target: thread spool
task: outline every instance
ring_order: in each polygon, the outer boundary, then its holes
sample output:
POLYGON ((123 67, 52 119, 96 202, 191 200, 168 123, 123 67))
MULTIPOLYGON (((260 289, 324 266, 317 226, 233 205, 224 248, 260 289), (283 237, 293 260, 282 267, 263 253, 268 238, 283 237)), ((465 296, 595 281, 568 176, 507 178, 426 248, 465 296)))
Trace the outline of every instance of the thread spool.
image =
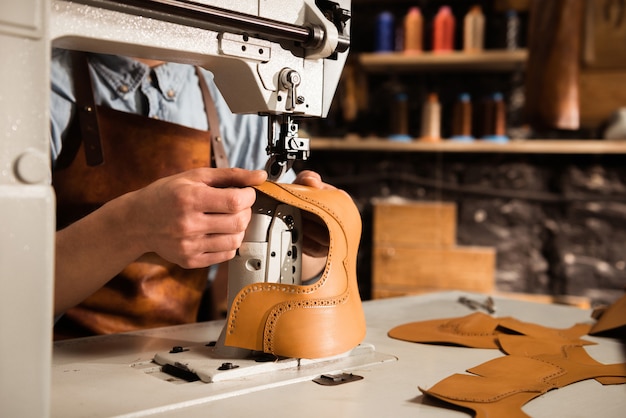
POLYGON ((377 17, 376 26, 375 52, 390 52, 394 51, 395 35, 395 20, 393 14, 388 11, 382 11, 377 17))
POLYGON ((433 24, 433 46, 432 48, 433 52, 446 52, 453 51, 454 49, 455 19, 449 6, 441 6, 434 19, 433 24))
POLYGON ((474 140, 472 133, 472 111, 471 96, 467 93, 461 93, 458 98, 453 107, 452 124, 452 132, 451 139, 456 141, 469 142, 474 140))
POLYGON ((485 103, 484 116, 484 132, 482 139, 487 141, 503 143, 508 142, 508 138, 506 135, 506 106, 502 94, 496 91, 485 103))
POLYGON ((423 18, 420 9, 417 7, 411 7, 409 10, 404 19, 404 53, 420 53, 423 49, 423 18))
POLYGON ((391 132, 389 139, 395 141, 409 141, 411 138, 409 134, 408 101, 408 95, 403 92, 394 93, 390 118, 391 124, 390 128, 391 132))
POLYGON ((519 48, 520 38, 520 22, 518 14, 515 10, 508 10, 506 16, 506 30, 505 43, 506 49, 511 50, 515 50, 519 48))
POLYGON ((464 18, 464 35, 463 39, 464 45, 463 50, 468 53, 482 51, 484 47, 485 18, 480 5, 476 5, 472 6, 464 18))
POLYGON ((422 112, 421 140, 429 142, 437 142, 441 140, 441 136, 440 132, 441 126, 441 106, 439 102, 438 95, 435 93, 430 93, 423 107, 422 112))

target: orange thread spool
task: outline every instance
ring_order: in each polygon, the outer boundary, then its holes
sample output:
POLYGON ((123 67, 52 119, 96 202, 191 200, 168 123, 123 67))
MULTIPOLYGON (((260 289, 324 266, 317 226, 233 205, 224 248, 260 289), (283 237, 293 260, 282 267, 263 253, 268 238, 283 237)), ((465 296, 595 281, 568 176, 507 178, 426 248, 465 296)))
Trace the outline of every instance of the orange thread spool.
POLYGON ((405 53, 420 53, 423 49, 423 18, 419 8, 417 7, 411 7, 404 19, 404 49, 405 53))
POLYGON ((449 6, 441 6, 434 19, 433 30, 433 52, 448 52, 454 50, 455 19, 449 6))

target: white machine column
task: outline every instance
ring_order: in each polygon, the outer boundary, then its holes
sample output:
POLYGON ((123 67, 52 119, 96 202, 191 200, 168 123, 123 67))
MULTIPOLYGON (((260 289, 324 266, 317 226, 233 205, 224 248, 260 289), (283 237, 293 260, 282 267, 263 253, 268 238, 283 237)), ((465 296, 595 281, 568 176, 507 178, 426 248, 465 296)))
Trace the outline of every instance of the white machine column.
POLYGON ((0 6, 0 134, 0 416, 13 417, 44 417, 50 414, 50 378, 53 310, 52 305, 55 218, 54 197, 50 182, 49 135, 49 69, 50 45, 47 32, 47 24, 50 4, 48 0, 2 0, 0 6))

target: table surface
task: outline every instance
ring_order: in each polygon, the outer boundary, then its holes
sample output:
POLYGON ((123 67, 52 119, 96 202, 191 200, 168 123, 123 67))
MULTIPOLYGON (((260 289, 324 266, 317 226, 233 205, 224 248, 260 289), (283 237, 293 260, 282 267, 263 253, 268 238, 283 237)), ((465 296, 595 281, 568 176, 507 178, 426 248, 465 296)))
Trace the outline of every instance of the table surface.
MULTIPOLYGON (((424 295, 368 301, 363 304, 367 321, 367 334, 364 342, 372 344, 382 360, 347 369, 364 379, 336 386, 324 386, 313 383, 307 374, 291 374, 287 380, 264 379, 257 389, 251 389, 250 378, 243 384, 232 383, 170 382, 145 372, 155 354, 176 346, 196 346, 217 339, 224 322, 216 321, 128 333, 57 342, 54 347, 52 371, 52 417, 147 416, 189 417, 226 416, 318 417, 322 416, 361 417, 387 416, 400 417, 469 417, 469 413, 449 408, 422 395, 417 387, 428 388, 444 378, 503 355, 499 350, 480 349, 412 343, 389 338, 386 333, 396 325, 423 320, 466 316, 474 311, 456 301, 461 295, 481 300, 487 296, 461 292, 443 292, 424 295)), ((547 393, 526 404, 522 410, 532 417, 622 417, 626 408, 626 385, 603 386, 594 380, 586 380, 547 393)), ((592 321, 590 311, 561 305, 542 304, 495 297, 497 317, 512 316, 520 320, 565 329, 577 323, 592 321)), ((584 338, 599 344, 585 347, 591 356, 602 363, 626 363, 626 346, 616 340, 588 336, 584 338)), ((284 372, 272 372, 275 378, 284 372)))

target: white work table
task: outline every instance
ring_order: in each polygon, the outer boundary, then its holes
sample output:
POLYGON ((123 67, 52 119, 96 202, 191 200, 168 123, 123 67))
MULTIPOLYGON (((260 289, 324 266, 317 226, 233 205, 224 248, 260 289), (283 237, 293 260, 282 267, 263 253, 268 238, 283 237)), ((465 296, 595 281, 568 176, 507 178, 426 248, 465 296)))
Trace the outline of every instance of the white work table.
MULTIPOLYGON (((223 323, 218 321, 107 336, 57 342, 54 348, 52 372, 52 417, 160 416, 195 417, 470 417, 470 413, 452 409, 423 396, 417 387, 429 388, 442 379, 502 355, 498 350, 468 348, 410 343, 389 338, 386 333, 396 325, 423 320, 466 316, 474 311, 456 301, 461 295, 483 300, 486 296, 460 292, 446 292, 417 296, 368 301, 364 303, 367 322, 366 343, 372 344, 382 360, 348 371, 364 379, 335 386, 319 386, 304 374, 278 371, 271 373, 289 375, 287 382, 277 383, 271 379, 260 379, 262 389, 251 389, 249 380, 239 387, 236 383, 168 382, 146 372, 155 353, 170 349, 174 346, 195 346, 217 339, 223 323)), ((623 417, 626 410, 626 385, 603 386, 594 380, 587 380, 547 393, 525 405, 523 409, 531 417, 623 417)), ((540 304, 495 297, 497 316, 512 316, 523 321, 565 329, 577 323, 592 321, 589 311, 560 305, 540 304)), ((613 339, 586 336, 582 337, 600 344, 585 347, 593 358, 604 363, 626 362, 626 346, 613 339)))

